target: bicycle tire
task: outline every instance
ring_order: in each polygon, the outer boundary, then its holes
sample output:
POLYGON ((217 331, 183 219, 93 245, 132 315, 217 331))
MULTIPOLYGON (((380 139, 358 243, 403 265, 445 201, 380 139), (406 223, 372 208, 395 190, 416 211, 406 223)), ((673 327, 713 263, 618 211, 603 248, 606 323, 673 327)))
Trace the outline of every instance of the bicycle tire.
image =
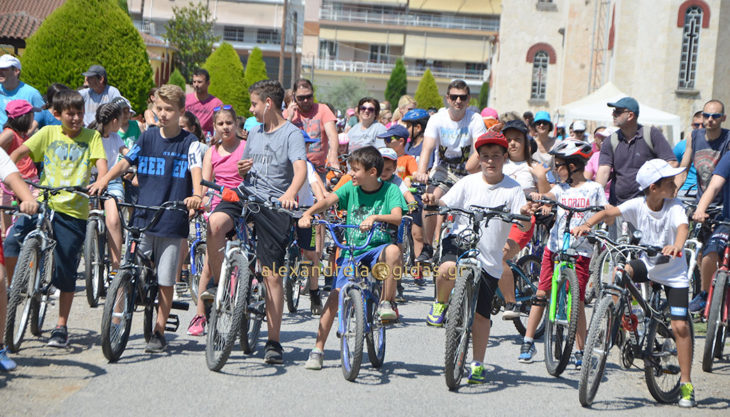
POLYGON ((285 261, 286 272, 283 278, 284 279, 285 299, 289 313, 296 313, 297 311, 301 292, 299 282, 299 275, 301 272, 300 263, 301 255, 298 247, 289 248, 285 261), (294 275, 292 275, 292 271, 294 271, 294 275))
POLYGON ((42 254, 41 247, 41 241, 39 236, 34 236, 26 239, 22 244, 15 270, 11 289, 6 321, 5 344, 10 352, 17 352, 23 340, 25 331, 32 320, 33 311, 38 309, 36 295, 36 284, 38 269, 42 254), (17 310, 22 302, 23 307, 21 311, 17 310))
MULTIPOLYGON (((48 300, 50 295, 46 293, 40 295, 40 297, 37 309, 31 309, 31 314, 30 329, 32 334, 36 336, 40 336, 48 308, 48 300)), ((41 271, 41 287, 45 287, 52 282, 52 276, 55 265, 54 264, 55 260, 53 251, 48 251, 43 257, 43 268, 41 271)))
POLYGON ((550 320, 548 312, 545 316, 545 340, 544 344, 546 369, 550 375, 557 377, 563 372, 569 362, 576 335, 579 308, 579 290, 577 277, 574 269, 563 267, 558 282, 558 295, 556 317, 555 321, 550 320), (558 322, 558 317, 564 315, 568 320, 567 328, 558 322), (563 308, 567 308, 568 300, 571 306, 570 312, 562 312, 563 308), (564 289, 567 284, 568 288, 564 289))
POLYGON ((702 367, 703 371, 708 373, 712 372, 714 358, 716 357, 717 349, 722 349, 724 344, 724 337, 725 329, 722 324, 722 312, 724 309, 726 289, 728 274, 723 271, 718 271, 714 280, 707 321, 707 329, 703 354, 702 367))
POLYGON ((85 285, 85 290, 87 301, 90 307, 94 308, 98 306, 100 297, 99 282, 99 276, 104 274, 99 268, 100 262, 100 244, 98 232, 98 219, 92 219, 87 222, 83 256, 84 258, 84 271, 83 273, 85 285))
POLYGON ((105 300, 101 324, 101 342, 103 354, 109 362, 116 362, 120 358, 126 347, 129 338, 133 315, 135 308, 135 289, 132 282, 132 271, 124 269, 120 271, 110 285, 107 297, 105 300), (119 319, 119 323, 114 323, 113 318, 119 319), (123 307, 123 311, 113 311, 123 307))
POLYGON ((193 258, 196 274, 189 273, 188 278, 190 282, 188 284, 190 295, 195 305, 197 305, 199 296, 199 284, 203 269, 206 263, 207 244, 204 242, 199 242, 195 247, 193 258))
POLYGON ((213 304, 206 340, 206 364, 211 371, 219 371, 225 365, 235 343, 243 318, 246 313, 248 288, 248 264, 241 254, 237 253, 232 256, 227 268, 221 276, 226 278, 219 285, 218 291, 224 292, 218 309, 213 304))
POLYGON ((579 391, 579 401, 583 407, 590 407, 594 399, 604 373, 607 359, 611 345, 611 337, 616 317, 614 313, 614 303, 613 296, 609 295, 601 299, 592 317, 590 327, 588 331, 578 387, 579 391))
POLYGON ((411 233, 405 233, 410 232, 410 228, 409 230, 404 231, 403 241, 402 258, 402 263, 405 271, 409 271, 411 266, 415 265, 415 257, 413 243, 413 238, 411 233))
POLYGON ((145 342, 148 343, 154 331, 157 315, 157 303, 145 306, 144 310, 143 323, 143 334, 145 342))
MULTIPOLYGON (((665 313, 663 318, 668 331, 666 335, 659 327, 657 320, 651 320, 647 331, 646 346, 655 346, 650 353, 645 354, 644 365, 646 384, 653 398, 661 403, 675 403, 680 396, 680 370, 677 355, 677 348, 674 333, 670 327, 669 315, 665 313), (659 357, 661 368, 655 367, 654 357, 659 357), (674 363, 668 364, 671 360, 674 363)), ((694 353, 694 333, 692 319, 687 317, 690 328, 690 337, 692 341, 692 349, 694 353)))
POLYGON ((240 341, 242 349, 245 354, 252 354, 256 349, 261 326, 265 316, 265 310, 266 288, 262 276, 258 276, 256 286, 249 285, 246 307, 241 325, 240 341), (263 302, 263 315, 256 312, 249 311, 249 306, 257 304, 263 302))
POLYGON ((369 359, 374 368, 380 368, 384 364, 384 360, 386 349, 386 327, 376 317, 376 311, 378 307, 378 301, 380 298, 380 290, 376 289, 373 293, 371 298, 367 299, 367 318, 370 325, 370 331, 365 334, 368 354, 369 359))
MULTIPOLYGON (((535 296, 538 286, 541 267, 541 261, 536 255, 529 254, 522 257, 515 263, 530 281, 526 283, 518 273, 513 273, 515 281, 515 288, 519 297, 535 296)), ((528 320, 531 309, 531 300, 521 302, 517 304, 520 312, 520 318, 513 320, 513 324, 521 336, 525 335, 528 320)), ((545 326, 544 320, 540 320, 539 324, 535 331, 534 339, 538 339, 544 336, 545 326)))
POLYGON ((471 330, 469 326, 471 310, 471 305, 475 285, 472 271, 470 268, 466 274, 457 276, 454 290, 450 298, 445 331, 445 379, 447 387, 452 391, 457 391, 464 373, 466 355, 468 350, 471 330))
POLYGON ((590 275, 587 287, 586 285, 585 297, 584 301, 587 306, 595 299, 601 300, 600 288, 602 268, 605 258, 611 253, 607 250, 600 253, 601 246, 599 242, 594 245, 593 252, 594 256, 591 257, 589 268, 590 275))
POLYGON ((342 370, 344 378, 349 381, 354 381, 357 377, 362 363, 365 319, 362 296, 360 291, 351 287, 343 301, 342 313, 343 312, 344 331, 340 339, 340 351, 342 370))

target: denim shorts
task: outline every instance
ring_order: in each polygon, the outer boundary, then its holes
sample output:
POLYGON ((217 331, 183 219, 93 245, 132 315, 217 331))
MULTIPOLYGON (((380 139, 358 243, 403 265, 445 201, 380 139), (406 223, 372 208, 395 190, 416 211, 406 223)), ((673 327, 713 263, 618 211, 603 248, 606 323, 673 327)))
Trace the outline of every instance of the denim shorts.
POLYGON ((369 250, 355 257, 355 263, 357 271, 353 271, 352 268, 349 256, 346 258, 342 257, 337 260, 337 277, 334 288, 341 289, 348 281, 350 276, 351 276, 355 273, 359 275, 368 276, 374 267, 379 261, 380 256, 382 252, 391 243, 386 243, 369 250))

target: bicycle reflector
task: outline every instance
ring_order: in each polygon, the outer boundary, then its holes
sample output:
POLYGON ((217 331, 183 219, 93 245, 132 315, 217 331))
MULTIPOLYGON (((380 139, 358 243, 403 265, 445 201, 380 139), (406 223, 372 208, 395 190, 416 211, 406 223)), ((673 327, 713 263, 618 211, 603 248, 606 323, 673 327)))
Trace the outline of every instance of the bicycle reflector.
POLYGON ((240 200, 238 195, 234 190, 226 188, 224 188, 222 192, 222 200, 229 202, 237 202, 240 200))
POLYGON ((629 317, 623 316, 622 319, 622 326, 626 331, 630 331, 632 332, 636 330, 638 326, 638 317, 634 314, 632 313, 629 317))

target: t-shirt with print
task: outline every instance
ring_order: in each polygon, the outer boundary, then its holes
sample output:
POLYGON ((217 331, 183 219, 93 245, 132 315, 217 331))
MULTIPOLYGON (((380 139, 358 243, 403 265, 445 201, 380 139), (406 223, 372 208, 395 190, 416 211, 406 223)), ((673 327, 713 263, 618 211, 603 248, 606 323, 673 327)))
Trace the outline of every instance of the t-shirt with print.
MULTIPOLYGON (((328 150, 329 152, 329 139, 325 129, 325 125, 330 122, 336 122, 336 118, 327 105, 314 103, 309 113, 305 114, 300 111, 296 111, 291 121, 291 123, 303 130, 313 139, 319 139, 319 142, 310 144, 310 148, 306 158, 316 166, 324 166, 326 161, 328 150)), ((287 116, 285 111, 285 118, 287 116)))
POLYGON ((113 132, 106 138, 102 138, 102 142, 104 147, 107 158, 108 169, 110 170, 120 159, 120 148, 125 147, 125 143, 117 133, 113 132))
POLYGON ((537 190, 535 179, 530 170, 530 165, 525 161, 515 162, 509 159, 503 164, 503 174, 517 181, 525 193, 526 196, 537 190))
POLYGON ((307 167, 307 178, 304 183, 302 187, 299 191, 297 196, 298 204, 301 206, 312 206, 314 203, 314 194, 312 190, 312 186, 316 183, 318 177, 319 177, 315 170, 314 166, 310 161, 306 161, 307 167))
MULTIPOLYGON (((396 185, 384 181, 379 189, 373 192, 364 192, 360 186, 356 186, 350 181, 334 192, 339 200, 339 208, 347 210, 346 223, 350 225, 360 225, 368 216, 375 215, 390 214, 394 208, 399 207, 405 212, 407 208, 404 198, 396 185)), ((396 231, 397 227, 389 224, 387 230, 378 227, 369 243, 365 248, 355 251, 354 256, 357 256, 381 245, 394 242, 394 234, 388 231, 396 231)), ((363 233, 358 229, 346 229, 346 238, 349 243, 356 246, 363 246, 367 241, 368 233, 363 233)))
MULTIPOLYGON (((726 181, 723 186, 722 191, 723 201, 730 202, 730 153, 726 153, 720 160, 713 174, 714 175, 718 175, 723 177, 726 181)), ((730 219, 730 204, 723 204, 723 217, 726 219, 730 219)))
MULTIPOLYGON (((575 208, 585 208, 591 206, 605 206, 608 204, 603 187, 598 183, 591 181, 586 181, 575 188, 565 183, 560 183, 554 186, 549 192, 555 196, 556 201, 564 205, 575 208)), ((563 240, 568 213, 569 212, 559 207, 557 213, 556 222, 551 230, 547 246, 550 251, 554 253, 560 251, 563 247, 563 240)), ((585 237, 575 237, 571 236, 570 245, 580 255, 588 257, 592 255, 593 247, 585 237)), ((579 212, 573 214, 569 228, 572 229, 581 225, 594 214, 594 212, 579 212)))
MULTIPOLYGON (((721 133, 719 137, 714 140, 708 141, 706 137, 706 129, 697 129, 692 131, 692 162, 696 170, 697 175, 696 179, 697 183, 697 202, 701 198, 702 194, 709 184, 713 172, 719 161, 727 152, 730 147, 730 131, 727 129, 721 129, 721 133)), ((713 202, 717 204, 722 204, 722 194, 718 194, 713 202)))
POLYGON ((192 112, 198 119, 204 133, 209 132, 213 132, 214 129, 213 124, 213 114, 215 108, 223 105, 222 101, 213 95, 209 95, 205 100, 199 101, 195 93, 186 94, 185 106, 185 110, 192 112))
POLYGON ((0 181, 4 182, 7 177, 13 173, 17 173, 19 172, 17 168, 13 163, 9 156, 4 149, 0 148, 0 181))
POLYGON ((447 108, 443 108, 431 117, 428 122, 423 136, 436 139, 435 147, 436 155, 434 165, 447 163, 458 170, 463 170, 472 150, 474 140, 486 132, 486 128, 482 118, 479 114, 468 109, 460 121, 452 121, 447 108))
POLYGON ((98 108, 103 104, 111 102, 114 98, 121 97, 119 90, 115 87, 107 85, 101 93, 96 93, 92 88, 86 88, 79 91, 83 98, 85 103, 84 114, 84 125, 89 126, 95 119, 98 108))
POLYGON ((383 139, 377 137, 377 135, 383 133, 387 130, 385 126, 378 122, 373 122, 367 129, 363 129, 362 124, 358 123, 349 130, 348 135, 349 140, 348 147, 348 153, 364 147, 371 146, 378 148, 386 147, 383 139))
POLYGON ((262 196, 277 198, 284 194, 293 181, 294 176, 293 163, 299 160, 306 160, 306 154, 304 140, 301 130, 289 122, 285 122, 282 126, 272 132, 264 132, 264 125, 257 126, 250 131, 242 159, 253 159, 253 166, 250 172, 255 172, 259 178, 252 181, 254 189, 262 196))
POLYGON ((137 121, 135 120, 129 120, 129 124, 126 132, 121 129, 118 131, 118 135, 120 136, 123 141, 125 146, 130 149, 134 145, 141 134, 141 130, 137 121))
MULTIPOLYGON (((0 83, 0 127, 3 127, 7 121, 7 116, 5 109, 8 102, 18 99, 23 99, 27 101, 36 108, 41 109, 45 104, 45 103, 40 93, 33 87, 19 80, 19 84, 15 89, 11 90, 5 89, 4 85, 0 83)), ((35 120, 40 123, 42 117, 41 112, 37 112, 33 115, 35 120)))
MULTIPOLYGON (((661 247, 674 244, 679 226, 688 222, 684 207, 679 199, 665 199, 661 210, 657 211, 651 210, 646 203, 646 197, 638 197, 625 202, 618 206, 622 216, 638 230, 642 232, 641 243, 661 247)), ((687 261, 682 257, 673 257, 666 263, 656 265, 656 258, 649 258, 644 252, 640 259, 646 263, 648 271, 648 278, 653 281, 674 288, 687 288, 689 284, 687 276, 687 261)))
MULTIPOLYGON (((61 125, 45 126, 25 142, 30 151, 30 157, 35 162, 43 162, 43 169, 40 180, 41 185, 51 187, 82 186, 88 186, 91 170, 97 160, 106 158, 101 136, 97 131, 83 128, 76 137, 71 138, 64 133, 61 125)), ((51 197, 49 204, 52 209, 79 219, 88 219, 89 205, 88 199, 75 193, 63 191, 51 197)))
MULTIPOLYGON (((150 128, 141 135, 137 142, 124 157, 131 165, 137 165, 137 176, 139 184, 139 195, 138 204, 149 206, 158 206, 167 201, 181 201, 192 195, 193 189, 191 171, 193 167, 201 168, 202 164, 198 152, 191 145, 197 142, 197 137, 182 129, 177 136, 170 138, 163 138, 160 128, 150 128)), ((160 237, 177 237, 182 238, 188 236, 188 218, 187 213, 179 210, 165 210, 156 225, 147 230, 147 234, 160 237)), ((152 211, 139 209, 134 211, 134 223, 138 228, 148 225, 155 213, 152 211)))
POLYGON ((397 158, 397 165, 396 172, 398 176, 402 179, 412 176, 418 169, 418 165, 414 156, 408 154, 404 154, 397 158))
MULTIPOLYGON (((448 207, 468 209, 473 205, 493 208, 504 205, 510 213, 519 214, 521 207, 526 204, 526 198, 519 183, 508 176, 503 176, 503 180, 496 184, 487 184, 481 172, 468 175, 457 181, 454 185, 440 200, 448 207)), ((482 267, 491 276, 498 279, 502 273, 502 252, 511 230, 511 225, 493 217, 488 223, 482 225, 481 237, 477 246, 479 253, 478 258, 482 267)), ((457 235, 470 226, 468 217, 462 214, 454 213, 455 220, 451 235, 457 235)))

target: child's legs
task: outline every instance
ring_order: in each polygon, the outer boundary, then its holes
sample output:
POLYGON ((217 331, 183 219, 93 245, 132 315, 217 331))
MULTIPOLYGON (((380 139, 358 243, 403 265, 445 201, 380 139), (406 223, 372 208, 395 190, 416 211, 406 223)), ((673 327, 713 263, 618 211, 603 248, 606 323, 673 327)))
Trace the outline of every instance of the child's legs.
MULTIPOLYGON (((423 210, 423 227, 424 233, 423 238, 425 244, 432 245, 434 241, 434 236, 438 226, 440 226, 440 222, 437 223, 437 219, 440 220, 441 216, 427 216, 428 214, 432 214, 433 212, 423 210)), ((439 187, 435 187, 433 194, 436 200, 440 199, 444 195, 444 191, 439 187)))
POLYGON ((21 247, 23 241, 29 232, 33 230, 35 226, 36 216, 30 218, 22 216, 15 223, 6 237, 3 243, 3 251, 5 262, 7 281, 7 288, 11 286, 14 272, 21 247))
POLYGON ((106 226, 109 238, 107 242, 112 264, 112 269, 118 269, 121 258, 122 234, 121 223, 115 199, 108 199, 104 201, 105 219, 106 226))
POLYGON ((198 301, 196 305, 196 315, 202 316, 206 314, 205 307, 205 303, 200 299, 200 295, 206 290, 211 277, 210 268, 207 262, 206 262, 200 275, 198 286, 198 301))
POLYGON ((337 313, 338 305, 339 289, 333 288, 328 297, 324 306, 319 322, 316 341, 316 347, 323 351, 328 336, 337 313))
POLYGON ((423 248, 424 243, 423 232, 423 227, 419 226, 414 223, 411 228, 411 232, 413 240, 413 252, 416 257, 420 254, 423 248))
POLYGON ((438 268, 438 273, 436 282, 437 294, 437 302, 442 303, 447 303, 449 300, 450 294, 454 287, 456 276, 456 262, 452 261, 447 261, 440 264, 438 268))
MULTIPOLYGON (((228 214, 223 212, 215 211, 210 216, 208 220, 208 225, 206 241, 207 248, 206 263, 209 269, 209 277, 212 277, 215 282, 220 275, 224 255, 221 250, 225 247, 226 235, 234 226, 233 218, 228 214)), ((202 277, 201 279, 199 291, 204 291, 208 283, 206 278, 206 286, 203 286, 202 277)))
POLYGON ((169 237, 159 237, 147 235, 143 235, 139 249, 148 256, 153 255, 154 257, 153 261, 158 281, 159 290, 158 299, 158 314, 154 330, 164 335, 165 325, 169 316, 172 305, 174 285, 176 280, 176 270, 179 254, 181 241, 185 238, 169 237))
MULTIPOLYGON (((311 266, 308 266, 306 273, 308 278, 309 286, 309 290, 318 290, 318 280, 320 268, 319 265, 320 254, 316 251, 312 250, 303 250, 303 254, 305 259, 311 262, 311 266)), ((302 271, 297 272, 302 274, 302 271)))
MULTIPOLYGON (((378 279, 383 279, 383 291, 381 295, 381 301, 383 300, 394 301, 397 287, 396 279, 399 280, 402 278, 402 253, 399 247, 395 244, 391 244, 382 249, 377 259, 379 263, 384 263, 387 267, 385 270, 386 274, 384 278, 378 276, 378 279)), ((371 271, 374 275, 378 273, 373 270, 371 265, 371 271)))
POLYGON ((56 212, 52 222, 53 233, 57 240, 54 250, 55 266, 52 278, 53 285, 60 290, 59 305, 59 316, 57 325, 66 326, 74 296, 76 275, 79 261, 79 248, 83 247, 86 229, 86 220, 72 217, 60 212, 56 212))
POLYGON ((478 296, 473 325, 472 324, 473 340, 473 360, 483 363, 489 338, 491 323, 490 317, 492 305, 492 301, 499 281, 482 271, 483 276, 479 281, 478 296))
POLYGON ((516 303, 513 272, 506 262, 506 261, 510 260, 516 256, 520 249, 518 245, 513 240, 508 240, 503 250, 503 270, 501 278, 499 280, 499 288, 504 298, 505 303, 516 303))
POLYGON ((545 248, 543 254, 540 277, 538 285, 538 290, 534 299, 533 298, 525 336, 527 338, 534 338, 536 329, 542 319, 545 308, 547 304, 547 295, 552 286, 552 277, 554 268, 552 258, 552 253, 549 249, 545 248))
POLYGON ((691 382, 691 367, 692 363, 693 347, 692 335, 690 329, 688 307, 688 288, 672 288, 665 285, 664 287, 671 313, 671 326, 675 336, 680 370, 680 379, 682 383, 691 382))
POLYGON ((298 246, 302 249, 303 258, 310 262, 311 266, 307 267, 306 271, 300 270, 294 272, 300 274, 307 274, 310 290, 318 290, 319 260, 322 252, 317 251, 317 235, 315 232, 313 227, 305 228, 301 228, 297 227, 296 229, 298 246))

